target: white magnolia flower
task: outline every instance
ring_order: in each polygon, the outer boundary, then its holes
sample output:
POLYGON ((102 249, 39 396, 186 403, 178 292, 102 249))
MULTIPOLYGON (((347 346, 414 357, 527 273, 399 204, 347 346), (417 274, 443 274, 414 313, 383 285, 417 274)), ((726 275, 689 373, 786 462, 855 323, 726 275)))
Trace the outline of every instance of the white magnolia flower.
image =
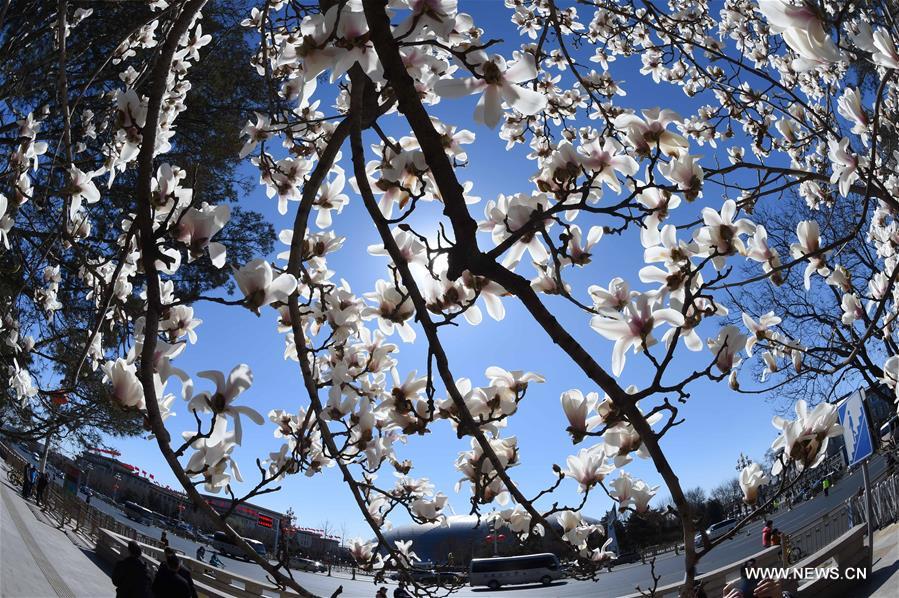
POLYGON ((684 153, 682 155, 672 158, 666 163, 660 164, 659 170, 668 180, 677 185, 679 190, 683 192, 686 199, 693 200, 700 197, 704 178, 704 172, 698 161, 701 156, 684 153))
POLYGON ((198 376, 213 381, 216 385, 216 391, 211 395, 207 392, 199 393, 191 399, 188 405, 188 409, 203 412, 210 412, 216 415, 213 429, 208 439, 208 445, 213 446, 224 441, 226 436, 227 423, 226 418, 231 417, 234 421, 233 441, 237 444, 241 444, 242 434, 241 415, 248 416, 255 424, 262 425, 264 421, 263 416, 250 407, 242 406, 237 406, 233 404, 237 397, 251 386, 253 381, 253 373, 246 364, 240 364, 230 371, 227 381, 222 372, 212 370, 198 372, 198 376))
POLYGON ((271 122, 268 116, 257 112, 255 113, 256 119, 256 123, 247 122, 241 132, 241 136, 247 136, 248 138, 241 150, 239 154, 239 158, 244 158, 255 149, 258 143, 266 140, 270 138, 272 134, 270 130, 271 126, 271 122))
POLYGON ((830 181, 833 184, 837 184, 841 195, 847 197, 852 184, 859 179, 858 167, 864 165, 866 161, 849 152, 849 139, 845 136, 839 141, 831 138, 828 142, 828 156, 832 163, 833 167, 833 172, 830 181))
POLYGON ((575 480, 579 483, 578 493, 584 493, 596 484, 602 482, 605 477, 615 469, 613 465, 605 463, 606 456, 605 449, 601 443, 589 448, 582 449, 575 455, 567 456, 567 462, 568 468, 561 473, 575 480))
POLYGON ((277 302, 285 302, 291 293, 293 293, 297 286, 296 278, 287 273, 280 274, 277 278, 273 278, 272 266, 264 259, 254 259, 239 269, 232 268, 239 287, 245 297, 245 304, 258 315, 261 307, 277 302))
POLYGON ((93 172, 85 173, 72 164, 69 169, 70 179, 70 186, 72 202, 72 207, 75 211, 79 209, 83 201, 89 204, 97 203, 100 199, 100 193, 92 179, 96 174, 93 172))
POLYGON ((609 537, 604 543, 602 547, 593 549, 588 558, 594 563, 603 563, 615 559, 617 555, 613 552, 607 550, 613 541, 613 537, 609 537))
MULTIPOLYGON (((810 411, 805 400, 799 400, 795 407, 797 418, 791 421, 775 415, 771 423, 781 432, 771 447, 776 453, 782 449, 784 460, 795 463, 798 472, 808 468, 814 468, 823 461, 826 455, 829 438, 843 434, 842 426, 838 422, 838 413, 835 405, 823 401, 810 411)), ((772 468, 771 475, 777 475, 782 471, 783 464, 779 458, 772 468)))
POLYGON ((442 79, 435 84, 434 91, 439 96, 453 98, 482 92, 474 114, 475 120, 492 128, 497 125, 502 115, 502 102, 525 115, 533 115, 543 110, 547 103, 547 97, 539 92, 520 85, 537 77, 537 70, 533 54, 516 52, 514 61, 508 65, 501 56, 495 55, 480 65, 480 77, 471 77, 460 79, 442 79))
POLYGON ((744 495, 744 502, 749 505, 754 505, 758 501, 759 487, 767 484, 771 481, 763 471, 759 464, 752 462, 741 471, 739 479, 739 483, 744 495))
POLYGON ((844 294, 842 298, 841 305, 843 312, 841 320, 844 325, 850 325, 856 320, 861 319, 865 316, 865 312, 860 300, 856 294, 853 293, 849 294, 844 294))
POLYGON ((442 493, 438 493, 433 499, 419 498, 414 499, 410 504, 410 508, 413 514, 420 519, 427 522, 441 521, 446 526, 446 518, 442 511, 446 504, 448 498, 442 493))
POLYGON ((186 335, 192 345, 198 340, 194 329, 202 323, 202 319, 194 318, 194 311, 192 307, 185 305, 177 305, 168 309, 166 318, 160 322, 160 329, 168 333, 170 342, 174 342, 186 335))
POLYGON ((136 366, 122 358, 118 358, 113 362, 104 363, 101 367, 105 375, 105 380, 111 384, 110 395, 112 399, 122 407, 142 409, 145 407, 144 391, 136 372, 136 366))
POLYGON ((390 336, 395 330, 404 342, 414 342, 416 335, 415 331, 410 322, 415 313, 415 309, 411 298, 405 290, 398 289, 394 284, 382 279, 377 281, 374 292, 365 293, 364 297, 377 305, 366 307, 363 311, 362 315, 364 319, 377 318, 380 331, 385 335, 390 336))
POLYGON ((572 389, 562 393, 561 400, 562 407, 569 424, 567 430, 572 437, 575 444, 583 440, 587 432, 598 424, 598 417, 588 418, 588 414, 594 409, 598 401, 598 394, 594 392, 589 393, 585 396, 579 389, 572 389))
POLYGON ((748 356, 752 357, 752 349, 758 341, 772 338, 768 330, 782 322, 781 318, 775 315, 773 310, 760 316, 757 323, 745 311, 742 315, 742 320, 750 334, 746 341, 745 347, 748 356))
POLYGON ((411 567, 413 562, 416 562, 420 560, 416 553, 411 550, 413 542, 412 540, 404 541, 398 540, 394 542, 398 558, 401 562, 396 564, 401 567, 411 567))
POLYGON ((801 221, 797 226, 798 243, 793 243, 790 247, 791 255, 797 259, 809 259, 804 275, 805 290, 809 290, 811 285, 811 275, 816 272, 820 275, 826 277, 830 272, 825 260, 825 254, 821 252, 819 225, 816 220, 801 221))
POLYGON ((872 61, 879 66, 892 69, 899 69, 899 52, 897 50, 889 31, 882 28, 873 33, 872 40, 872 61))
POLYGON ((759 0, 759 11, 764 14, 773 32, 782 34, 784 42, 800 56, 792 64, 793 69, 800 72, 813 69, 820 65, 840 61, 842 57, 840 50, 824 30, 822 20, 811 2, 804 2, 800 5, 793 4, 788 0, 759 0))
POLYGON ((636 160, 624 153, 621 144, 611 138, 600 139, 596 138, 589 143, 580 146, 578 150, 584 157, 581 164, 588 170, 592 170, 596 178, 596 183, 604 183, 616 193, 620 193, 621 185, 615 173, 619 173, 629 176, 635 175, 639 168, 636 160))
POLYGON ((729 325, 722 328, 718 335, 715 339, 709 338, 707 342, 710 350, 715 357, 715 364, 718 370, 723 373, 731 372, 740 362, 738 354, 747 344, 747 336, 741 333, 737 326, 729 325))
POLYGON ((360 538, 354 538, 349 543, 349 550, 357 565, 365 567, 370 565, 374 555, 374 550, 377 545, 373 542, 367 542, 360 538))
MULTIPOLYGON (((632 453, 643 459, 648 458, 649 454, 639 434, 629 422, 621 421, 608 429, 603 436, 607 456, 613 458, 615 467, 621 468, 632 461, 632 453)), ((649 425, 653 425, 662 419, 662 413, 656 413, 646 418, 649 425)))
POLYGON ((635 353, 650 347, 657 342, 652 333, 653 329, 664 323, 677 327, 685 325, 683 315, 674 309, 659 307, 659 296, 646 293, 637 296, 635 301, 629 302, 621 313, 612 317, 594 316, 591 320, 591 327, 604 337, 615 342, 612 359, 612 367, 614 375, 619 375, 624 367, 626 350, 633 347, 635 353))
POLYGON ((579 549, 586 547, 589 538, 591 534, 597 531, 601 531, 601 526, 587 524, 579 513, 571 510, 565 510, 558 514, 557 521, 562 528, 562 538, 576 548, 579 549))
POLYGON ((591 296, 593 300, 595 309, 603 314, 611 316, 623 311, 630 303, 631 297, 637 293, 631 293, 627 282, 620 277, 616 277, 611 280, 608 288, 604 288, 597 285, 592 285, 588 288, 588 292, 591 296))
POLYGON ((632 477, 626 472, 620 470, 619 475, 612 483, 613 488, 609 493, 619 504, 618 508, 620 512, 626 511, 629 506, 633 505, 634 510, 639 513, 646 512, 649 507, 649 503, 656 493, 659 486, 651 487, 643 481, 632 477))
POLYGON ((763 264, 763 271, 766 273, 771 273, 770 279, 776 285, 781 285, 784 281, 779 269, 782 265, 778 252, 769 246, 767 232, 763 225, 757 225, 752 236, 747 238, 747 244, 745 256, 749 259, 763 264))
POLYGON ((668 124, 682 121, 681 116, 669 109, 654 108, 642 110, 643 119, 633 113, 627 113, 620 115, 613 121, 616 128, 626 131, 627 144, 641 156, 647 156, 657 147, 666 156, 675 157, 686 153, 689 146, 687 140, 681 135, 667 129, 668 124))
POLYGON ((720 213, 709 207, 702 208, 702 215, 705 225, 694 234, 694 239, 707 255, 711 256, 713 264, 717 271, 724 267, 727 256, 746 253, 746 248, 740 235, 752 235, 755 230, 755 225, 747 219, 741 219, 733 220, 737 212, 737 206, 734 200, 728 199, 723 203, 720 213))
POLYGON ((191 207, 179 218, 174 235, 177 240, 187 245, 189 257, 188 261, 192 262, 203 255, 204 250, 208 250, 211 262, 217 268, 224 266, 226 259, 226 249, 223 244, 211 241, 212 237, 220 231, 226 225, 230 218, 230 207, 226 205, 211 206, 205 203, 199 209, 191 207))
MULTIPOLYGON (((204 487, 207 492, 217 493, 230 484, 232 474, 237 481, 242 482, 243 480, 236 461, 232 458, 231 453, 236 445, 231 434, 229 434, 213 445, 208 438, 199 438, 190 445, 195 450, 185 468, 185 472, 192 477, 202 476, 204 483, 204 487)), ((187 440, 194 436, 194 432, 183 432, 183 437, 187 440)))
POLYGON ((852 133, 859 135, 866 136, 868 131, 869 121, 867 114, 862 106, 861 99, 861 94, 857 88, 847 87, 838 101, 838 112, 845 118, 853 123, 852 133))
POLYGON ((331 212, 336 211, 339 215, 345 206, 349 203, 349 197, 343 193, 345 185, 345 176, 342 170, 339 170, 336 177, 330 181, 326 181, 321 187, 320 191, 313 204, 313 208, 317 210, 316 226, 323 229, 331 226, 332 222, 331 212))

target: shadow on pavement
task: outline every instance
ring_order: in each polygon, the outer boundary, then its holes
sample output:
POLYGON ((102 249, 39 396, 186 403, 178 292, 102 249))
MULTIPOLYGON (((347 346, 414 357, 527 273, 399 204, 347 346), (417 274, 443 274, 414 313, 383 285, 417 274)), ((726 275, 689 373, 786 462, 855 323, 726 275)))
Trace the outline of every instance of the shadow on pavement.
MULTIPOLYGON (((497 591, 510 592, 508 591, 528 590, 542 587, 547 588, 558 587, 567 585, 568 581, 557 581, 549 584, 544 584, 538 583, 522 585, 507 586, 503 586, 497 591)), ((470 591, 477 593, 490 593, 494 591, 488 588, 474 588, 470 591)))
MULTIPOLYGON (((863 588, 868 591, 868 596, 873 594, 890 582, 891 578, 899 569, 899 559, 895 559, 892 564, 881 568, 875 572, 869 577, 867 582, 863 588)), ((880 558, 873 563, 872 567, 884 559, 880 558)))

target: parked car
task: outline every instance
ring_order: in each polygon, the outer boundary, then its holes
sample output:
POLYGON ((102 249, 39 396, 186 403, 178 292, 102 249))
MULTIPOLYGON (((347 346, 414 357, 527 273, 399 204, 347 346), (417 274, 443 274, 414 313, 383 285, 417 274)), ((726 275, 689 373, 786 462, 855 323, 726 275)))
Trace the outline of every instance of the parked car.
POLYGON ((298 570, 314 572, 323 572, 327 571, 327 567, 323 563, 310 559, 293 556, 289 560, 289 567, 298 570))

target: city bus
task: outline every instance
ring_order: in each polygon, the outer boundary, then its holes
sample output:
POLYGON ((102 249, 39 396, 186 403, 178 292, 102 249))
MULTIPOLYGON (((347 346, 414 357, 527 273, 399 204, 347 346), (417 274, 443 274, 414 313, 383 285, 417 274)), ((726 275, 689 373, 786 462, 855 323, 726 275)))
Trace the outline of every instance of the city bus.
POLYGON ((526 584, 539 582, 548 585, 564 576, 558 559, 553 553, 542 553, 529 555, 471 559, 469 580, 471 586, 487 586, 494 591, 504 585, 526 584))
POLYGON ((156 514, 152 511, 134 502, 129 501, 124 504, 124 513, 128 518, 144 525, 153 525, 156 520, 156 514))

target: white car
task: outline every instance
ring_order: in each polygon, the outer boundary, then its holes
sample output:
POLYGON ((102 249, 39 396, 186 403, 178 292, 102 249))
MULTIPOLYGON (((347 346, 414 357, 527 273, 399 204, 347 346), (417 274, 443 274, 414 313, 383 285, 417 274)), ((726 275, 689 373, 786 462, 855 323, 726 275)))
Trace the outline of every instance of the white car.
MULTIPOLYGON (((711 525, 706 531, 706 534, 710 542, 713 541, 730 531, 737 525, 737 519, 727 519, 711 525)), ((695 543, 699 546, 702 542, 702 538, 700 533, 695 536, 695 543)))

